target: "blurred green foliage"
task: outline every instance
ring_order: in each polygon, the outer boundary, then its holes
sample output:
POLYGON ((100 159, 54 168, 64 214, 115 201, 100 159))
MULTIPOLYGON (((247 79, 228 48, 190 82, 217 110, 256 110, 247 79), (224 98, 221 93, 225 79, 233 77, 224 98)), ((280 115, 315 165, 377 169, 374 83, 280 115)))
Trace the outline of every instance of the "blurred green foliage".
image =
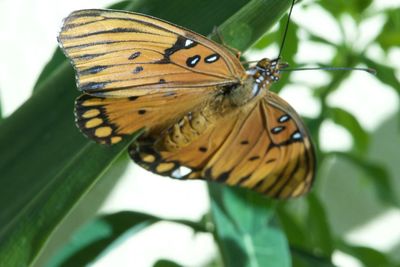
MULTIPOLYGON (((85 200, 89 205, 105 197, 126 165, 127 159, 126 155, 119 156, 123 147, 105 151, 77 135, 73 125, 66 124, 72 119, 72 103, 76 94, 73 89, 73 74, 62 53, 57 49, 52 59, 45 67, 36 84, 34 96, 20 109, 1 125, 0 142, 6 143, 17 135, 29 113, 36 114, 38 109, 45 117, 46 109, 55 108, 48 102, 66 95, 63 99, 71 103, 58 109, 58 118, 48 115, 34 134, 16 147, 10 145, 1 156, 0 173, 4 174, 0 179, 1 192, 0 239, 0 261, 12 266, 34 265, 39 266, 80 266, 95 262, 124 239, 158 222, 165 221, 176 223, 192 228, 196 232, 213 234, 221 255, 208 266, 293 266, 297 267, 334 266, 332 259, 334 253, 340 251, 358 259, 363 266, 400 266, 400 241, 393 251, 379 251, 373 248, 349 243, 345 236, 349 231, 363 225, 390 209, 399 209, 400 193, 398 157, 399 145, 399 119, 395 117, 383 123, 376 132, 368 132, 348 110, 328 105, 327 99, 350 77, 350 72, 329 72, 329 81, 322 86, 308 88, 321 105, 321 112, 314 118, 305 118, 317 148, 318 160, 318 177, 313 191, 304 198, 282 202, 265 199, 245 190, 229 188, 210 184, 211 211, 198 222, 162 218, 147 214, 127 211, 97 217, 78 230, 66 245, 65 238, 57 243, 64 246, 56 253, 45 244, 56 227, 76 224, 67 230, 69 234, 85 220, 74 222, 65 218, 80 199, 87 195, 88 189, 99 183, 85 200), (345 152, 324 152, 319 149, 321 125, 328 119, 343 127, 353 137, 353 148, 345 152), (29 182, 29 165, 26 171, 9 162, 33 159, 37 156, 34 151, 44 148, 46 143, 72 146, 51 162, 51 168, 42 173, 40 162, 31 170, 42 178, 35 184, 29 182), (85 172, 73 172, 70 168, 85 161, 85 155, 97 155, 81 167, 85 172), (42 130, 50 125, 57 130, 37 142, 42 130), (18 188, 25 188, 26 192, 10 205, 9 201, 18 188), (72 186, 81 179, 88 179, 80 187, 72 186), (56 93, 49 94, 51 87, 59 88, 56 93), (61 141, 63 134, 71 137, 66 141, 61 141), (93 159, 102 162, 91 166, 93 159), (63 179, 71 179, 70 183, 62 183, 63 179), (25 147, 32 147, 32 151, 25 152, 25 147), (63 200, 68 193, 71 201, 63 200), (90 195, 96 195, 95 200, 90 201, 90 195), (51 209, 58 206, 57 212, 51 209)), ((291 1, 220 1, 217 7, 214 1, 174 1, 164 6, 160 0, 143 1, 121 1, 110 8, 138 11, 163 18, 203 34, 210 33, 215 25, 220 25, 227 43, 243 50, 256 40, 252 48, 259 50, 271 45, 280 45, 287 17, 283 15, 277 30, 258 37, 286 10, 291 1), (237 27, 243 15, 261 17, 256 13, 265 11, 278 13, 277 18, 248 20, 248 24, 258 29, 247 35, 243 27, 237 27), (208 18, 199 23, 199 17, 190 15, 194 10, 208 18), (264 3, 267 8, 259 9, 264 3)), ((332 62, 327 65, 353 67, 362 65, 377 69, 376 78, 400 94, 400 84, 394 67, 371 58, 356 49, 342 36, 343 43, 334 43, 310 32, 300 39, 300 30, 307 31, 292 21, 287 36, 283 58, 293 66, 300 66, 294 59, 301 41, 311 41, 332 47, 335 52, 332 62)), ((373 14, 383 15, 386 19, 385 25, 376 39, 363 47, 377 46, 387 55, 391 49, 400 47, 400 9, 370 10, 372 0, 330 1, 300 2, 295 8, 307 8, 311 5, 318 5, 337 20, 338 27, 344 29, 340 17, 350 16, 358 27, 373 14)), ((272 89, 278 91, 292 82, 290 72, 272 89)), ((157 267, 182 266, 167 259, 161 259, 153 265, 157 267)), ((50 156, 57 153, 49 149, 50 156)))

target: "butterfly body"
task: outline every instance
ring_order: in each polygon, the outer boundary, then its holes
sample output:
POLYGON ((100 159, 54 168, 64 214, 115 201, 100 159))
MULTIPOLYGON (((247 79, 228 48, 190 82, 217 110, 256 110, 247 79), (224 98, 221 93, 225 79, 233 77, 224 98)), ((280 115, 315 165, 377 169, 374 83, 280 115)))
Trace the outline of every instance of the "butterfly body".
POLYGON ((272 83, 279 80, 281 68, 287 66, 278 60, 263 59, 246 71, 237 57, 224 47, 196 33, 164 21, 141 14, 108 10, 80 10, 72 13, 65 21, 59 37, 60 45, 76 69, 78 88, 85 93, 77 99, 75 111, 78 126, 85 135, 99 143, 106 144, 118 144, 124 137, 144 128, 146 133, 130 146, 129 154, 137 164, 155 173, 180 179, 204 179, 248 188, 269 196, 284 198, 302 195, 310 189, 314 176, 315 158, 309 136, 299 116, 284 100, 269 90, 272 83))

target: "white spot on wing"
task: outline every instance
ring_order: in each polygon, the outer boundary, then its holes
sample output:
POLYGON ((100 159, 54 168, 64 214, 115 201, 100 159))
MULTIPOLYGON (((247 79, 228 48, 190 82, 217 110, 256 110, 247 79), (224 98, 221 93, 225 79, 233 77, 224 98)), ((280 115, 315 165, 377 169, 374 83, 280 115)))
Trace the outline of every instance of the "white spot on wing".
POLYGON ((183 175, 181 176, 184 176, 190 173, 191 172, 193 171, 189 168, 184 166, 181 166, 179 169, 181 174, 183 175))
POLYGON ((214 62, 217 58, 216 54, 215 56, 213 56, 209 58, 206 59, 207 62, 210 63, 214 62))
POLYGON ((173 171, 171 175, 174 178, 179 179, 192 172, 193 171, 189 168, 184 166, 182 166, 178 168, 173 171))
POLYGON ((282 115, 278 120, 278 122, 282 123, 288 121, 290 117, 287 115, 282 115))
POLYGON ((194 65, 199 61, 200 57, 195 57, 191 62, 192 65, 194 65))
POLYGON ((292 139, 295 140, 299 140, 303 137, 302 136, 300 132, 296 132, 292 135, 292 139))
POLYGON ((187 47, 191 45, 192 43, 193 45, 193 41, 189 39, 188 38, 185 42, 185 47, 187 47))

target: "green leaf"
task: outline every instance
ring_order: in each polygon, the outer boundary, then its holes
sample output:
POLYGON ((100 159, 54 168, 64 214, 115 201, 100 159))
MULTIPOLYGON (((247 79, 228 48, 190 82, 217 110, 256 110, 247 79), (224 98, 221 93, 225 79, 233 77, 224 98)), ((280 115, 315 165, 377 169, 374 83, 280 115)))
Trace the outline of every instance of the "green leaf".
POLYGON ((180 265, 172 261, 168 260, 159 260, 152 266, 155 267, 182 267, 182 265, 180 265))
POLYGON ((386 12, 387 16, 387 20, 385 24, 383 29, 377 38, 377 42, 386 50, 387 50, 392 47, 396 48, 400 46, 400 37, 399 33, 400 25, 400 8, 394 8, 396 9, 391 9, 387 11, 386 12))
POLYGON ((2 122, 3 118, 2 110, 1 99, 0 100, 0 124, 2 122))
POLYGON ((279 267, 291 266, 291 261, 287 241, 284 234, 273 222, 274 204, 270 201, 260 195, 244 189, 238 188, 231 188, 219 185, 209 186, 211 199, 211 207, 212 217, 215 227, 215 238, 218 244, 223 258, 224 266, 261 266, 265 267, 272 266, 281 266, 279 267))
POLYGON ((74 235, 70 242, 65 246, 60 251, 47 266, 84 266, 99 259, 114 247, 127 238, 132 236, 138 233, 145 228, 155 223, 162 221, 177 223, 190 227, 196 232, 209 232, 202 223, 198 223, 185 220, 177 220, 161 218, 151 215, 138 212, 125 211, 113 214, 101 216, 83 227, 77 232, 74 235))
POLYGON ((334 123, 342 126, 349 131, 350 134, 352 135, 355 146, 357 152, 361 153, 361 154, 366 152, 368 148, 369 142, 369 137, 368 133, 364 130, 358 121, 353 115, 346 111, 340 108, 330 107, 326 110, 327 116, 332 119, 334 123))
POLYGON ((290 247, 298 250, 329 259, 334 249, 334 244, 329 223, 328 218, 323 205, 320 201, 315 192, 311 192, 304 199, 289 201, 285 203, 281 203, 278 207, 278 215, 289 241, 290 247))
POLYGON ((338 249, 348 254, 353 256, 359 260, 367 266, 391 267, 395 266, 395 263, 391 261, 391 260, 388 256, 381 252, 371 248, 363 246, 358 246, 349 244, 344 241, 338 241, 338 249))
POLYGON ((353 1, 340 0, 334 1, 336 2, 328 1, 318 0, 317 3, 336 17, 344 13, 347 13, 351 15, 354 19, 358 21, 362 19, 363 13, 371 4, 373 0, 351 0, 353 1))
POLYGON ((335 267, 337 266, 333 264, 331 260, 309 252, 307 251, 292 247, 291 250, 293 261, 293 267, 316 267, 314 266, 323 267, 335 267))
POLYGON ((326 213, 324 207, 320 201, 315 193, 310 193, 306 198, 308 205, 308 212, 305 227, 306 225, 305 231, 312 229, 308 234, 310 240, 312 244, 313 251, 315 254, 329 258, 331 257, 334 250, 334 246, 331 232, 326 213))
MULTIPOLYGON (((291 4, 291 0, 252 0, 226 21, 219 27, 219 31, 222 35, 226 44, 234 48, 244 51, 264 35, 266 31, 274 25, 281 17, 291 4), (266 18, 265 14, 269 14, 266 18)), ((211 37, 213 40, 219 40, 215 33, 211 37)))

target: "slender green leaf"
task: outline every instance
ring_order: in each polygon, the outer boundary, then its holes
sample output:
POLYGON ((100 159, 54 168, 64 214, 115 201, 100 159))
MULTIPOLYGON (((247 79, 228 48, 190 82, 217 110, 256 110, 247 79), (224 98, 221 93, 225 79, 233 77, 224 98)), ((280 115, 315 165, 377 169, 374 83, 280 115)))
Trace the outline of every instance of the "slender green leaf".
POLYGON ((338 249, 348 254, 353 256, 358 259, 367 266, 391 267, 395 266, 395 263, 391 261, 391 260, 388 256, 381 252, 371 248, 363 246, 358 246, 349 244, 343 241, 338 241, 338 249))
POLYGON ((327 258, 330 258, 334 250, 333 240, 330 228, 328 221, 327 215, 322 204, 315 193, 310 193, 306 199, 308 204, 308 215, 306 221, 306 226, 305 231, 311 229, 313 230, 308 232, 309 239, 311 240, 314 253, 327 258))
POLYGON ((278 213, 279 219, 288 238, 289 242, 291 248, 295 248, 302 251, 308 251, 309 254, 312 254, 329 259, 334 249, 334 244, 328 219, 323 205, 318 198, 314 191, 312 192, 303 199, 284 203, 278 206, 278 213))
POLYGON ((309 252, 304 250, 293 247, 291 247, 291 251, 293 260, 293 267, 317 267, 315 266, 322 267, 335 267, 337 266, 333 264, 331 260, 309 252))
POLYGON ((181 265, 169 260, 159 260, 152 266, 155 267, 182 267, 182 265, 181 265))

